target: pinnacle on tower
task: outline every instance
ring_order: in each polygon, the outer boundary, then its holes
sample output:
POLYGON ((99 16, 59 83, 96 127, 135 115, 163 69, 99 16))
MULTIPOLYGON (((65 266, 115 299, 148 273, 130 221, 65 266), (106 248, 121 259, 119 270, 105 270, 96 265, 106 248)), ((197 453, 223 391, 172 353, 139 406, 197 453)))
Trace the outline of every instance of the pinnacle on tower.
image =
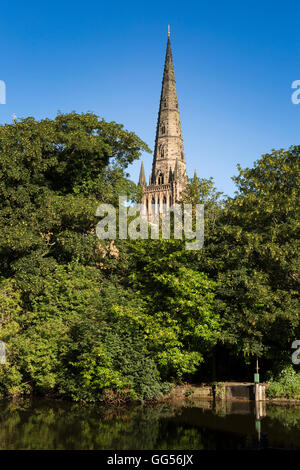
POLYGON ((178 160, 176 159, 175 167, 174 172, 174 179, 176 182, 179 178, 179 173, 178 164, 178 160))
POLYGON ((137 183, 141 186, 146 185, 146 182, 145 175, 143 162, 141 162, 141 165, 139 179, 139 183, 137 183))
POLYGON ((194 175, 194 182, 196 182, 198 178, 197 177, 197 173, 195 168, 194 175))

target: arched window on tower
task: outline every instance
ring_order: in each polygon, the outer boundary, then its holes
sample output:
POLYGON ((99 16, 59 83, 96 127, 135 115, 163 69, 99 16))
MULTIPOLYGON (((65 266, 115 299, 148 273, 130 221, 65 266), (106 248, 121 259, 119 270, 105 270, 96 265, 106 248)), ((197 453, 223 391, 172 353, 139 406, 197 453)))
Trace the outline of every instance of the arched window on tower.
POLYGON ((163 158, 164 156, 164 145, 161 145, 159 150, 160 150, 159 154, 160 152, 160 157, 163 158))
POLYGON ((182 150, 181 153, 181 159, 184 160, 184 154, 182 150))
POLYGON ((160 173, 158 179, 158 184, 160 185, 164 184, 164 177, 162 173, 160 173))
POLYGON ((164 122, 161 127, 161 134, 165 134, 166 130, 164 122))

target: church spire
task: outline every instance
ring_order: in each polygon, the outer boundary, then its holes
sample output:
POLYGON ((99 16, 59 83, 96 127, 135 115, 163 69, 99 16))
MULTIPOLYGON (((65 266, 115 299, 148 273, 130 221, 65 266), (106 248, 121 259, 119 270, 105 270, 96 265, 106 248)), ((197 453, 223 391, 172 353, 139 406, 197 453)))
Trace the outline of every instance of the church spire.
POLYGON ((153 157, 152 170, 149 180, 149 186, 145 182, 145 176, 143 163, 141 166, 139 184, 142 188, 142 204, 148 217, 148 221, 151 221, 153 215, 159 213, 165 205, 169 208, 179 200, 187 182, 186 167, 179 111, 171 46, 170 37, 170 29, 168 26, 168 35, 161 92, 156 131, 155 145, 153 157))
POLYGON ((141 162, 141 165, 139 179, 139 183, 137 183, 141 186, 146 185, 145 173, 144 168, 143 162, 141 162))
POLYGON ((159 174, 164 175, 164 181, 168 180, 170 169, 174 172, 176 161, 178 159, 178 170, 182 176, 186 174, 185 160, 181 127, 180 116, 179 111, 174 70, 169 30, 168 34, 162 85, 157 125, 151 179, 151 184, 157 184, 159 174))

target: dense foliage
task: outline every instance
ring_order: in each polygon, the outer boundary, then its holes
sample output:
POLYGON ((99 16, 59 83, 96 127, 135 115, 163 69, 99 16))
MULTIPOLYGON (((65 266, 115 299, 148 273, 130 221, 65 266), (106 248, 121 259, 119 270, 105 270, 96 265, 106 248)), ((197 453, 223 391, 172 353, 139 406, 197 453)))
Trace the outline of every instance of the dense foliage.
POLYGON ((274 363, 286 358, 291 363, 289 351, 293 340, 299 336, 300 294, 300 209, 299 205, 300 195, 300 147, 293 147, 286 151, 280 150, 262 156, 251 169, 239 170, 239 175, 234 178, 238 189, 234 198, 228 198, 211 237, 207 241, 205 248, 201 253, 201 267, 219 282, 219 310, 224 320, 225 333, 229 341, 234 344, 236 353, 255 354, 269 358, 274 363))
POLYGON ((299 334, 299 193, 300 183, 299 146, 263 156, 252 169, 240 169, 236 181, 238 190, 234 198, 224 198, 214 189, 213 181, 195 178, 190 181, 182 197, 183 202, 205 204, 205 245, 201 251, 186 251, 184 240, 99 240, 95 233, 97 205, 101 202, 117 204, 121 193, 133 201, 140 199, 140 191, 128 178, 125 168, 149 148, 137 136, 114 122, 108 123, 92 114, 71 113, 40 121, 29 118, 0 127, 0 339, 6 343, 7 361, 0 368, 0 394, 14 395, 34 393, 58 395, 86 401, 102 400, 147 399, 158 397, 168 390, 170 382, 192 378, 201 380, 211 356, 221 347, 240 360, 258 355, 282 363, 289 363, 290 344, 299 334))
POLYGON ((268 397, 275 398, 289 398, 300 399, 300 373, 295 371, 291 364, 282 369, 278 375, 270 378, 266 392, 268 397))

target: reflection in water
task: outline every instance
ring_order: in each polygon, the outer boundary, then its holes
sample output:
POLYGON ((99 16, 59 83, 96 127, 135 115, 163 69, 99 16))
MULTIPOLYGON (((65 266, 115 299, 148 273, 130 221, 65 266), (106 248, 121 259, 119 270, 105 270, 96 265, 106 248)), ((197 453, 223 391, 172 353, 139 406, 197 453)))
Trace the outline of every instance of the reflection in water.
POLYGON ((245 449, 262 447, 291 448, 300 449, 300 406, 278 406, 261 403, 257 406, 252 402, 198 401, 187 400, 181 403, 162 403, 153 405, 116 408, 93 405, 86 405, 44 400, 14 402, 0 401, 0 449, 149 449, 245 449))

